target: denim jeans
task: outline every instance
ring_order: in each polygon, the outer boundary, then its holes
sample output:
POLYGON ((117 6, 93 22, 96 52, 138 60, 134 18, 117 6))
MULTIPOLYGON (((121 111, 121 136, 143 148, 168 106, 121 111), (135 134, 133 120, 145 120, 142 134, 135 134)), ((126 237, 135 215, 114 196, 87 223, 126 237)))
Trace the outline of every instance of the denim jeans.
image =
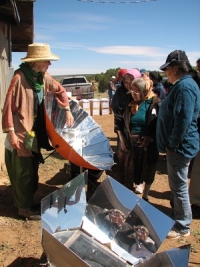
POLYGON ((190 226, 192 219, 192 215, 189 197, 188 186, 188 170, 189 164, 191 159, 186 158, 183 156, 179 154, 173 153, 167 153, 167 165, 169 185, 171 190, 173 207, 174 211, 175 227, 179 230, 187 231, 190 230, 190 226))

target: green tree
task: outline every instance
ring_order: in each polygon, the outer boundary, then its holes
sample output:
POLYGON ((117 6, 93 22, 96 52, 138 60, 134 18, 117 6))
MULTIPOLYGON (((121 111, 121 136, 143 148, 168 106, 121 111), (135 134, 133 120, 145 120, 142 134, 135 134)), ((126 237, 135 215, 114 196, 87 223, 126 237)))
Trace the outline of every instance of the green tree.
POLYGON ((95 76, 95 80, 96 82, 100 82, 100 81, 104 75, 103 73, 99 74, 96 74, 95 76))
POLYGON ((105 92, 108 88, 108 84, 109 80, 106 76, 103 76, 99 82, 99 89, 98 87, 99 92, 103 92, 101 93, 105 92))

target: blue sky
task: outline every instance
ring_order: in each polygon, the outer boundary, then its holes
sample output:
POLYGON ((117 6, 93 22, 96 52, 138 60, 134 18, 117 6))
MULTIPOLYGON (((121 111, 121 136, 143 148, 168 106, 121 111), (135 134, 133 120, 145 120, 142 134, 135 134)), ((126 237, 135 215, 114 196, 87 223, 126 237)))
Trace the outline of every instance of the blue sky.
MULTIPOLYGON (((61 58, 57 61, 53 61, 48 71, 53 75, 86 74, 99 73, 104 72, 108 69, 117 67, 130 69, 135 67, 140 69, 145 68, 149 70, 158 70, 160 66, 164 63, 168 54, 172 51, 178 49, 185 50, 192 65, 196 66, 196 61, 200 56, 200 35, 199 31, 200 19, 200 0, 160 0, 149 2, 134 3, 129 3, 125 0, 102 0, 105 2, 116 2, 116 4, 112 3, 104 3, 85 2, 74 0, 57 1, 53 0, 37 0, 34 4, 34 42, 46 43, 50 44, 52 52, 56 54, 61 58), (126 2, 125 5, 118 2, 126 2)), ((21 59, 26 53, 13 53, 13 67, 17 69, 21 59)), ((129 0, 129 2, 133 2, 135 0, 129 0)))

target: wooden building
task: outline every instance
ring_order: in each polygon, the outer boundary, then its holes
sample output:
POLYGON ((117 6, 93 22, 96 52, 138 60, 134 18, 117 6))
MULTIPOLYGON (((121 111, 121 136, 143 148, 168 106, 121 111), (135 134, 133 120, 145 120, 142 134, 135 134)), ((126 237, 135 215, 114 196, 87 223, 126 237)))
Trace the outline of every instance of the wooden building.
MULTIPOLYGON (((29 44, 33 43, 34 35, 34 4, 35 0, 0 0, 0 107, 2 111, 6 93, 7 91, 14 72, 12 65, 12 52, 27 52, 27 48, 29 44)), ((0 162, 1 170, 4 169, 4 141, 6 135, 2 133, 2 127, 0 130, 0 162)), ((0 124, 1 122, 1 115, 0 117, 0 124)))

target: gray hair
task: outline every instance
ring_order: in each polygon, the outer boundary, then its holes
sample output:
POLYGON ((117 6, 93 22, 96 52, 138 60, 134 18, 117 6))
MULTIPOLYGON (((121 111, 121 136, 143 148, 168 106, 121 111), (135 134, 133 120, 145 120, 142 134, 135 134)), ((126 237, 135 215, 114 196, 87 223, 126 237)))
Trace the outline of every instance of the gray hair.
POLYGON ((144 79, 142 78, 137 78, 133 80, 131 84, 131 87, 135 87, 141 92, 142 96, 142 98, 144 98, 146 94, 146 83, 144 79))
POLYGON ((145 80, 142 76, 142 78, 137 78, 132 81, 131 86, 131 87, 135 87, 141 92, 142 96, 142 98, 144 98, 151 92, 153 87, 153 83, 149 78, 145 78, 145 80))

